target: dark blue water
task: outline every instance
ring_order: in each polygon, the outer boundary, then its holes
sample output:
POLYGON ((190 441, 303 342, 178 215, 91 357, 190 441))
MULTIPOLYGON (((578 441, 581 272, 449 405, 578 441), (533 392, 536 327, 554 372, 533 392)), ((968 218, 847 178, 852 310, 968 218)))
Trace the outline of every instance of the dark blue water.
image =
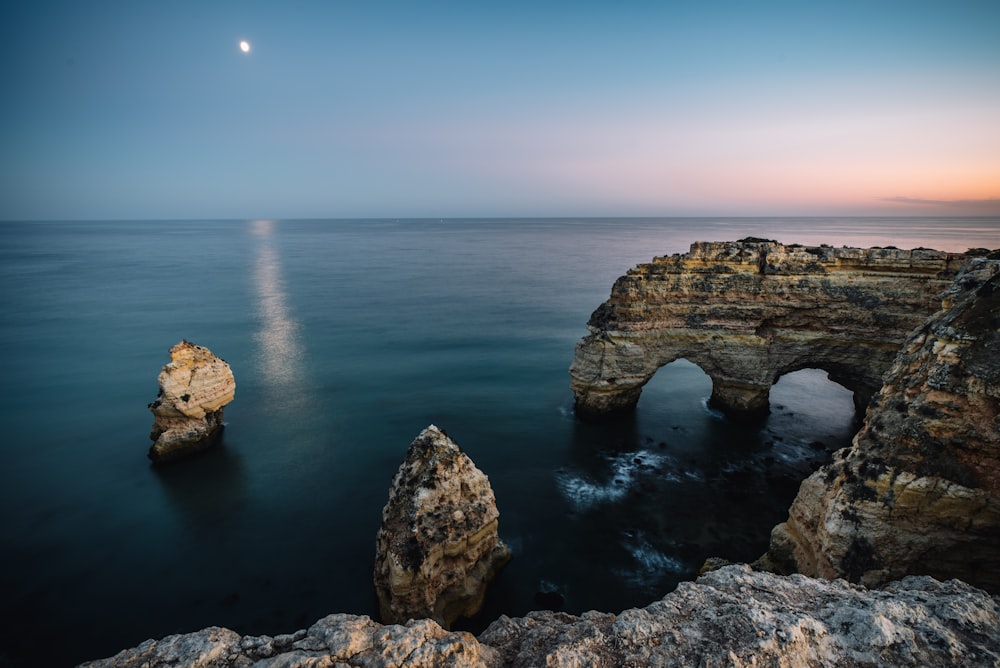
POLYGON ((501 513, 500 531, 516 556, 493 587, 479 626, 502 612, 516 616, 536 607, 539 590, 557 590, 567 611, 616 610, 648 603, 691 576, 708 555, 748 561, 765 551, 770 527, 782 520, 800 479, 849 441, 855 427, 850 395, 817 370, 788 375, 773 389, 771 418, 754 428, 732 424, 705 407, 711 384, 698 368, 681 360, 662 369, 647 387, 634 419, 614 425, 589 426, 574 421, 567 369, 591 311, 607 298, 615 277, 654 256, 686 251, 691 241, 763 236, 787 242, 941 248, 1000 247, 1000 219, 786 219, 250 221, 0 223, 0 413, 4 429, 0 471, 2 656, 9 662, 63 665, 108 655, 142 640, 217 624, 246 633, 289 633, 330 612, 377 613, 371 583, 374 538, 390 480, 412 439, 431 422, 445 429, 491 478, 501 513), (226 408, 224 446, 200 458, 155 471, 146 458, 156 378, 171 345, 184 338, 208 347, 231 364, 237 380, 236 401, 226 408))

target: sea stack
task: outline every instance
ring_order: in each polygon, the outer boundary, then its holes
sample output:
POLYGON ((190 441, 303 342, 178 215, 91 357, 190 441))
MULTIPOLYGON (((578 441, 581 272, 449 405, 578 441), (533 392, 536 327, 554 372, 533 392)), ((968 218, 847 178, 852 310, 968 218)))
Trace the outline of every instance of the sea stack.
POLYGON ((233 400, 235 392, 235 380, 229 365, 206 348, 184 340, 170 348, 171 362, 163 367, 158 377, 159 391, 157 399, 148 406, 155 418, 150 437, 154 442, 148 453, 149 458, 158 464, 196 453, 217 444, 223 428, 223 407, 233 400))
POLYGON ((383 623, 404 623, 410 619, 430 618, 447 628, 460 616, 471 616, 481 608, 488 582, 512 555, 497 533, 499 512, 488 479, 443 431, 431 424, 412 443, 402 464, 392 480, 389 499, 383 510, 381 527, 378 533, 374 577, 383 623))

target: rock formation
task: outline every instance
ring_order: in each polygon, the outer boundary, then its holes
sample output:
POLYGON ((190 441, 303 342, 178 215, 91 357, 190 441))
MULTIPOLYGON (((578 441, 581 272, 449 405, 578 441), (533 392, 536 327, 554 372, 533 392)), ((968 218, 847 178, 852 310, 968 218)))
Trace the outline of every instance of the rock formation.
POLYGON ((974 259, 943 298, 945 308, 916 330, 901 349, 851 448, 838 452, 835 460, 803 482, 786 521, 773 529, 770 548, 760 565, 782 572, 798 572, 821 577, 843 577, 873 586, 914 572, 961 580, 1000 593, 1000 260, 974 259))
MULTIPOLYGON (((995 251, 989 258, 971 259, 936 303, 942 307, 905 338, 851 448, 804 482, 785 522, 774 529, 770 550, 757 565, 806 574, 780 575, 740 565, 721 566, 643 608, 611 613, 533 612, 522 618, 500 617, 479 636, 448 632, 429 618, 386 627, 360 615, 329 615, 308 629, 281 636, 243 636, 219 627, 144 643, 108 659, 83 664, 89 668, 121 668, 171 666, 475 666, 888 666, 1000 666, 1000 598, 952 577, 1000 592, 1000 259, 995 251)), ((397 613, 390 594, 412 606, 416 616, 442 618, 443 607, 464 608, 461 596, 439 596, 439 591, 468 591, 483 580, 451 565, 466 548, 487 556, 470 569, 483 574, 508 555, 496 535, 496 508, 487 480, 443 433, 431 426, 414 441, 395 479, 380 531, 376 580, 385 617, 403 620, 411 613, 397 613), (453 590, 436 583, 459 582, 453 590)), ((917 295, 941 280, 917 267, 910 288, 881 286, 886 311, 869 307, 869 339, 860 335, 863 308, 850 312, 841 331, 827 314, 826 326, 834 327, 828 341, 821 340, 818 308, 793 310, 770 322, 767 334, 781 345, 757 350, 758 360, 805 358, 809 350, 843 377, 870 383, 860 359, 845 357, 850 336, 873 357, 880 353, 870 332, 907 317, 900 304, 921 305, 917 295)), ((829 293, 838 285, 863 301, 873 298, 872 280, 906 276, 898 264, 905 251, 887 250, 897 267, 820 280, 816 301, 831 304, 829 293)), ((745 305, 727 305, 713 326, 723 343, 737 325, 719 325, 745 305)), ((637 316, 619 341, 581 342, 580 347, 630 345, 628 332, 643 332, 637 316)), ((939 274, 952 272, 953 256, 917 250, 945 263, 939 274)), ((642 344, 662 352, 669 345, 650 337, 642 344)), ((789 301, 804 303, 804 294, 785 290, 789 301)), ((612 398, 609 375, 597 388, 612 398)), ((638 279, 629 289, 657 292, 638 279)), ((621 370, 627 358, 615 357, 608 363, 621 370)), ((810 281, 804 276, 795 288, 808 291, 810 281)), ((666 302, 648 312, 666 313, 666 302)), ((748 335, 730 340, 748 345, 748 335)))
POLYGON ((201 451, 215 444, 223 428, 223 407, 234 399, 235 381, 229 365, 204 347, 183 340, 170 349, 171 361, 163 367, 158 377, 159 389, 158 398, 148 406, 154 415, 154 423, 150 435, 151 440, 155 441, 149 451, 149 457, 157 464, 201 451))
POLYGON ((731 415, 752 415, 767 412, 770 387, 781 375, 805 368, 823 368, 834 381, 855 392, 855 403, 862 409, 882 384, 881 379, 907 335, 941 306, 937 295, 951 284, 966 256, 925 249, 807 247, 748 238, 737 242, 695 242, 688 253, 656 258, 633 269, 617 280, 607 301, 595 310, 588 324, 591 333, 578 343, 570 370, 578 417, 595 419, 633 410, 643 387, 660 367, 682 357, 700 366, 713 380, 712 404, 731 415))
POLYGON ((501 617, 477 638, 465 632, 447 632, 431 620, 410 621, 404 626, 381 626, 367 617, 341 614, 326 616, 307 630, 280 636, 244 636, 217 626, 195 633, 148 641, 105 660, 83 664, 88 668, 157 668, 166 666, 288 668, 339 666, 434 668, 439 666, 474 667, 597 666, 794 666, 798 667, 915 665, 924 666, 1000 666, 1000 602, 960 581, 939 582, 929 577, 911 577, 874 591, 839 580, 830 582, 798 575, 789 577, 751 571, 747 566, 728 566, 685 584, 652 605, 615 614, 589 612, 579 617, 559 612, 534 612, 523 618, 501 617))
POLYGON ((510 559, 510 552, 497 534, 499 512, 488 479, 444 432, 431 424, 413 441, 402 464, 393 479, 377 539, 374 581, 383 622, 402 623, 409 619, 430 618, 447 628, 458 616, 471 616, 481 608, 488 580, 510 559))

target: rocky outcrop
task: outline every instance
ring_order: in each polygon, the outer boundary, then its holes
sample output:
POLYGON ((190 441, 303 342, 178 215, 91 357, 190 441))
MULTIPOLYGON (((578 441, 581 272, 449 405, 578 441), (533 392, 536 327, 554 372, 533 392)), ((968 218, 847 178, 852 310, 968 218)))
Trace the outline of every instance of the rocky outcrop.
POLYGON ((851 448, 838 452, 834 461, 804 481, 784 523, 773 529, 769 551, 760 564, 781 572, 796 572, 825 577, 842 577, 872 585, 915 573, 961 579, 994 592, 1000 592, 1000 260, 978 259, 972 261, 945 295, 945 308, 914 332, 900 350, 851 448))
POLYGON ((488 581, 510 558, 510 552, 497 533, 499 513, 488 479, 444 432, 431 424, 413 441, 402 464, 393 479, 377 539, 374 579, 382 620, 388 623, 404 622, 410 619, 430 618, 447 628, 458 616, 470 616, 480 610, 488 581))
POLYGON ((157 464, 195 453, 215 445, 223 428, 223 407, 233 400, 235 392, 235 380, 229 365, 223 360, 217 357, 207 348, 183 340, 170 349, 171 361, 163 367, 158 377, 159 391, 157 399, 148 406, 155 418, 150 437, 154 442, 148 456, 157 464))
POLYGON ((649 606, 614 614, 590 612, 579 617, 557 612, 534 612, 523 618, 501 617, 477 638, 465 632, 448 633, 431 620, 410 621, 404 626, 382 626, 363 616, 330 615, 306 630, 284 636, 242 636, 218 626, 195 633, 150 641, 105 660, 83 664, 89 668, 127 668, 173 666, 299 667, 338 666, 435 668, 439 666, 474 667, 596 666, 786 666, 790 667, 914 665, 923 666, 1000 666, 1000 603, 986 594, 959 581, 940 582, 928 577, 910 577, 880 589, 799 576, 784 577, 730 565, 686 584, 649 606))
POLYGON ((596 419, 633 410, 643 387, 660 367, 682 357, 700 366, 713 380, 712 405, 734 416, 766 413, 770 388, 781 375, 804 368, 822 368, 835 381, 855 392, 855 403, 862 408, 882 385, 881 379, 907 335, 940 307, 938 295, 951 284, 966 256, 925 249, 805 247, 754 238, 734 242, 695 242, 688 253, 658 258, 634 268, 615 282, 610 298, 594 312, 588 324, 591 333, 578 343, 570 372, 578 417, 596 419))
POLYGON ((196 668, 248 667, 263 668, 324 668, 338 666, 363 666, 367 668, 462 666, 496 666, 496 654, 491 648, 481 645, 472 634, 461 632, 449 633, 431 620, 412 621, 404 625, 383 626, 364 616, 333 614, 318 621, 307 630, 276 636, 242 636, 227 628, 211 627, 194 633, 170 636, 160 640, 150 640, 107 659, 84 663, 81 668, 155 668, 181 666, 196 668))

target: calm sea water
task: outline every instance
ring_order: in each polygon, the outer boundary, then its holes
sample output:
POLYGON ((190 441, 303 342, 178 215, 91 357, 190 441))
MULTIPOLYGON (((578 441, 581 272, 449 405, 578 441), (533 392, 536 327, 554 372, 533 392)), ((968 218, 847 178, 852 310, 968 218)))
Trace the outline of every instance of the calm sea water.
POLYGON ((707 556, 751 561, 765 551, 770 527, 783 520, 799 481, 851 438, 855 426, 850 394, 814 370, 785 376, 773 389, 771 417, 754 427, 733 425, 706 407, 711 383, 698 368, 682 360, 663 368, 646 388, 634 419, 612 425, 585 425, 574 421, 567 369, 591 311, 607 298, 615 277, 654 256, 686 251, 692 241, 762 236, 786 242, 940 248, 1000 247, 1000 219, 922 219, 372 220, 0 223, 0 413, 4 427, 0 474, 2 659, 8 663, 67 664, 111 654, 147 639, 215 624, 254 634, 292 632, 333 611, 376 615, 371 579, 374 539, 391 478, 412 439, 431 422, 445 429, 491 478, 501 513, 500 531, 516 556, 492 588, 485 612, 466 626, 474 631, 502 612, 516 616, 539 606, 538 592, 558 592, 568 612, 621 609, 649 603, 691 577, 707 556), (155 471, 145 459, 157 376, 171 346, 183 337, 208 347, 231 364, 237 379, 236 401, 226 408, 224 446, 198 459, 155 471))

